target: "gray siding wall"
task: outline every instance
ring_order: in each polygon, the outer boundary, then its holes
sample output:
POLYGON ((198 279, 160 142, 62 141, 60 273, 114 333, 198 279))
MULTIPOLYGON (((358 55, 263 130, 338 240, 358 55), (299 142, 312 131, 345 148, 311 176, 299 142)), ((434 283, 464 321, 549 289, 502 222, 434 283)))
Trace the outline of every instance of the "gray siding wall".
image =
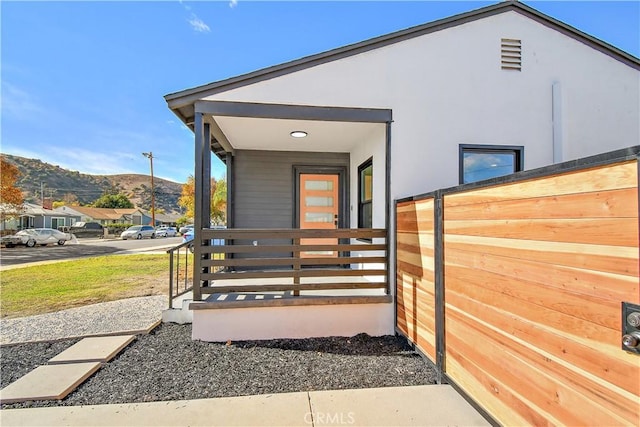
POLYGON ((294 166, 338 166, 347 168, 346 186, 349 182, 349 153, 291 152, 247 150, 237 150, 235 154, 233 175, 234 195, 234 228, 292 228, 294 224, 294 166))

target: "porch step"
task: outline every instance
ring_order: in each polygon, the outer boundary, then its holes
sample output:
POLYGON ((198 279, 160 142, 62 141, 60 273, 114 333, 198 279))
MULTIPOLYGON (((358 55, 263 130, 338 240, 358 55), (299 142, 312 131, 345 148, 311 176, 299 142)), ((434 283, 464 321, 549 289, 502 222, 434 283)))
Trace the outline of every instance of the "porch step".
POLYGON ((168 323, 187 324, 193 322, 193 313, 190 309, 190 304, 192 303, 192 299, 185 299, 181 298, 179 301, 173 300, 172 308, 163 310, 162 315, 162 323, 168 323), (174 307, 179 306, 176 308, 174 307))
POLYGON ((190 310, 228 309, 245 308, 278 307, 305 306, 333 305, 348 304, 384 304, 393 302, 393 297, 390 295, 358 295, 336 296, 305 295, 293 296, 289 294, 241 293, 234 293, 232 294, 212 294, 206 301, 198 302, 191 302, 188 306, 190 310))

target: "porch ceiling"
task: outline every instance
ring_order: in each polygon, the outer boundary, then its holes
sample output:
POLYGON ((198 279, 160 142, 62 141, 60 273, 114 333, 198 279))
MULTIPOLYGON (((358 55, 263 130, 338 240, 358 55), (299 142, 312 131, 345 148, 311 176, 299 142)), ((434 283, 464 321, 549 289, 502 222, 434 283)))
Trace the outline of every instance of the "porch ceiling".
POLYGON ((385 124, 376 123, 306 120, 222 116, 210 116, 214 119, 234 149, 286 151, 337 152, 349 152, 354 145, 376 137, 384 137, 385 124), (289 133, 296 130, 308 132, 307 138, 292 138, 289 133))

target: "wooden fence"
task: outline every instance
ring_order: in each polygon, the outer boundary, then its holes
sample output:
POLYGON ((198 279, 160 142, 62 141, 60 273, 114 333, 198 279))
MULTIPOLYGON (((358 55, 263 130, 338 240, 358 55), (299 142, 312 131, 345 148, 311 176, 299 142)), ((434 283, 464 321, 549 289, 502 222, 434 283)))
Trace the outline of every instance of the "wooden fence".
POLYGON ((397 203, 396 208, 396 263, 397 327, 430 358, 435 362, 436 356, 435 304, 435 271, 434 248, 435 225, 434 216, 434 198, 427 198, 422 200, 397 203))
POLYGON ((640 425, 640 356, 621 349, 621 302, 640 303, 639 273, 638 182, 638 147, 492 181, 487 185, 463 186, 397 202, 397 328, 436 364, 444 378, 457 386, 494 420, 505 425, 640 425))

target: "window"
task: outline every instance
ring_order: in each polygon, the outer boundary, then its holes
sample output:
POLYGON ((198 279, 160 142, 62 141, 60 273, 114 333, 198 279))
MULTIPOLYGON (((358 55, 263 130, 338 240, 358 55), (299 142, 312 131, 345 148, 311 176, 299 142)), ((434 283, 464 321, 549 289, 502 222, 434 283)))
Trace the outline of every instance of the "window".
POLYGON ((51 220, 51 228, 53 229, 57 229, 64 226, 65 224, 65 218, 55 217, 54 216, 51 220))
POLYGON ((373 187, 372 174, 373 176, 372 157, 358 167, 358 228, 372 228, 372 209, 373 187))
POLYGON ((520 146, 467 145, 465 144, 460 144, 459 149, 459 178, 460 184, 464 184, 483 180, 506 175, 522 170, 524 161, 524 147, 520 146))

